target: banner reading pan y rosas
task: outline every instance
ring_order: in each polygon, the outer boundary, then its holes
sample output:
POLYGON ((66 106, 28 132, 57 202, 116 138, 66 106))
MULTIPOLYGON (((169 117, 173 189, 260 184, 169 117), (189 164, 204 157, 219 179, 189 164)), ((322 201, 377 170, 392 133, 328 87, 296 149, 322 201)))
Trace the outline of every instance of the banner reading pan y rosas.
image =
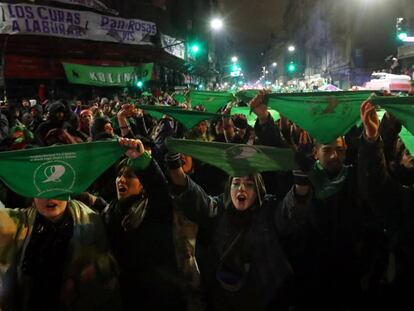
POLYGON ((157 29, 155 23, 145 21, 137 19, 126 19, 110 16, 97 14, 92 12, 70 10, 53 7, 27 4, 14 4, 0 3, 0 34, 19 35, 36 35, 60 37, 74 39, 81 39, 139 45, 151 44, 150 37, 157 33, 157 29))
POLYGON ((153 71, 153 63, 143 64, 139 66, 113 67, 93 66, 81 65, 77 64, 63 63, 64 68, 67 78, 70 83, 96 86, 109 87, 107 86, 124 87, 131 86, 138 81, 146 81, 151 80, 153 71))

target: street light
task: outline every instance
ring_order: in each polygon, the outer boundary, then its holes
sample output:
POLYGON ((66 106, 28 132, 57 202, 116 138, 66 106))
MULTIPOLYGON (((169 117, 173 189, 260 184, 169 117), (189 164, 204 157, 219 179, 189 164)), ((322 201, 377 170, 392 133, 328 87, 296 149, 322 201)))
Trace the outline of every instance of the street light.
POLYGON ((210 22, 210 27, 214 30, 221 30, 223 27, 223 20, 221 18, 215 17, 217 18, 213 18, 210 22))
POLYGON ((237 56, 233 56, 231 59, 232 62, 235 63, 238 61, 238 57, 237 56))
POLYGON ((277 65, 276 61, 275 63, 274 61, 272 64, 273 67, 276 67, 277 65))
POLYGON ((294 52, 295 50, 295 46, 291 45, 288 47, 288 51, 290 52, 294 52))

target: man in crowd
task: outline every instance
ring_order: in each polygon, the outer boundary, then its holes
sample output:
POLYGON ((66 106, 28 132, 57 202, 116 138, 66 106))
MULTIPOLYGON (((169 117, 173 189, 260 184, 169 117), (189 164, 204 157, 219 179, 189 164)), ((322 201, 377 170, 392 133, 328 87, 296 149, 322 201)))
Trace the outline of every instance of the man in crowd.
POLYGON ((361 107, 361 118, 363 122, 364 130, 358 158, 360 186, 361 191, 372 207, 388 238, 388 267, 385 277, 385 290, 381 301, 384 310, 396 309, 394 310, 411 309, 414 305, 411 295, 412 281, 414 274, 414 212, 413 208, 414 198, 414 157, 406 149, 394 158, 398 170, 394 168, 393 174, 387 169, 385 152, 380 134, 380 124, 375 106, 366 100, 361 107))

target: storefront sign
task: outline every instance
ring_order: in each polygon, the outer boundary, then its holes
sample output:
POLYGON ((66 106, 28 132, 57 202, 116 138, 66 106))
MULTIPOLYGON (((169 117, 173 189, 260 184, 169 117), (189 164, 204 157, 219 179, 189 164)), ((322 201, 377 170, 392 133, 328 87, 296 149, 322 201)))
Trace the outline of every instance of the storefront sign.
POLYGON ((145 21, 137 19, 126 19, 110 16, 102 15, 90 12, 70 10, 53 7, 24 4, 12 4, 0 3, 0 34, 19 35, 35 35, 60 37, 74 39, 80 39, 97 41, 114 42, 126 44, 143 45, 151 45, 150 38, 158 32, 155 23, 145 21))
POLYGON ((116 15, 120 15, 118 14, 120 13, 115 10, 108 8, 105 4, 98 0, 53 0, 51 1, 57 2, 74 5, 82 6, 94 9, 101 12, 108 13, 116 15))
POLYGON ((143 82, 151 80, 153 71, 153 63, 144 64, 134 67, 131 66, 127 67, 114 67, 92 66, 64 63, 63 65, 67 78, 70 83, 88 85, 108 87, 108 86, 125 87, 134 85, 138 80, 143 82))
POLYGON ((185 45, 182 40, 177 39, 163 34, 161 34, 161 44, 165 51, 179 58, 184 59, 185 59, 185 45))

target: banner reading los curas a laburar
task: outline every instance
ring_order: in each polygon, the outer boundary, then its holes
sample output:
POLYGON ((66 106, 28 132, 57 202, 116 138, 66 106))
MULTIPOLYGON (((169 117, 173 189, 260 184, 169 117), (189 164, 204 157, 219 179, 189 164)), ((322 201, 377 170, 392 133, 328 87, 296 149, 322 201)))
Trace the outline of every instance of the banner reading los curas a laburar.
POLYGON ((0 3, 0 34, 19 35, 19 34, 61 37, 73 39, 81 39, 139 45, 147 44, 151 44, 150 38, 158 32, 155 23, 150 22, 137 19, 128 19, 98 14, 91 12, 70 10, 53 7, 27 4, 14 4, 0 3))

